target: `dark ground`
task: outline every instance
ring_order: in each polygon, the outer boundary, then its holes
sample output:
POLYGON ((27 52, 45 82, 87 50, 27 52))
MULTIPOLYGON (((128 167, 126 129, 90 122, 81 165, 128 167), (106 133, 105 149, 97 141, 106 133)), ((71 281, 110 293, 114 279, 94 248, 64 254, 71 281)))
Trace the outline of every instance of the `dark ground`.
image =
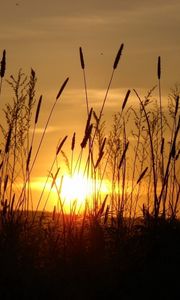
POLYGON ((63 254, 62 249, 52 246, 54 242, 53 236, 49 235, 47 239, 43 237, 39 238, 39 233, 30 234, 30 238, 19 230, 6 229, 6 235, 4 231, 0 234, 0 299, 93 299, 135 299, 135 297, 139 299, 180 299, 180 283, 179 279, 180 261, 180 225, 178 221, 172 224, 167 223, 154 228, 139 227, 131 234, 125 234, 111 228, 105 233, 103 231, 103 240, 102 235, 96 236, 95 241, 93 234, 90 245, 85 247, 73 241, 67 250, 63 254))

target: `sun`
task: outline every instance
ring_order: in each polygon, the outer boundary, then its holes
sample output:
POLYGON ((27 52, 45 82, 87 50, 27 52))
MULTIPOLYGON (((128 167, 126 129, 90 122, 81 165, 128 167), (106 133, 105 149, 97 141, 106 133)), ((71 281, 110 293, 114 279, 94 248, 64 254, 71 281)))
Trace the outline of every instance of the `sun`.
MULTIPOLYGON (((79 172, 80 173, 74 173, 72 176, 66 173, 56 179, 55 183, 52 187, 52 180, 46 181, 46 177, 39 177, 34 179, 31 183, 31 187, 35 194, 37 199, 40 199, 41 191, 44 190, 44 193, 38 209, 43 209, 45 202, 46 204, 46 210, 52 211, 56 205, 59 212, 62 208, 64 213, 70 213, 74 208, 76 213, 82 213, 84 210, 87 203, 89 209, 93 208, 94 199, 104 199, 105 196, 110 193, 110 184, 108 180, 95 180, 90 177, 85 176, 83 173, 79 172), (49 197, 47 202, 46 203, 47 197, 49 197)), ((35 207, 36 207, 37 203, 34 203, 35 207)))
POLYGON ((101 195, 104 194, 108 194, 109 192, 109 187, 107 183, 108 182, 102 181, 103 182, 98 181, 94 181, 92 178, 88 178, 81 173, 77 173, 72 176, 68 175, 64 175, 61 191, 60 196, 64 204, 64 207, 70 209, 75 202, 77 210, 79 210, 83 211, 86 203, 87 204, 88 202, 88 207, 91 208, 93 204, 93 199, 95 195, 96 192, 96 195, 98 190, 101 195))
POLYGON ((93 195, 93 183, 92 179, 89 179, 84 176, 80 173, 77 173, 72 176, 68 175, 64 175, 63 180, 60 196, 66 207, 70 207, 73 203, 75 200, 79 207, 80 206, 84 205, 86 199, 90 199, 93 195))

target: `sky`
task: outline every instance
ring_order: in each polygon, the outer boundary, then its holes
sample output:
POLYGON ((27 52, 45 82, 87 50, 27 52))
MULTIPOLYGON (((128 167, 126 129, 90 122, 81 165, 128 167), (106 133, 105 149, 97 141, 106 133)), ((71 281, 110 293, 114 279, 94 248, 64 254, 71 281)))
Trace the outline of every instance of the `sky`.
MULTIPOLYGON (((61 85, 68 76, 69 81, 57 106, 49 126, 45 143, 44 152, 49 142, 48 155, 52 155, 59 138, 67 134, 72 134, 76 130, 82 131, 83 125, 86 118, 86 109, 83 78, 79 57, 79 46, 83 49, 85 63, 89 102, 91 106, 98 110, 102 103, 112 70, 115 57, 120 45, 124 43, 122 56, 113 80, 104 114, 108 119, 118 110, 121 105, 127 89, 136 89, 143 95, 157 83, 157 58, 161 55, 162 67, 162 94, 166 98, 170 88, 180 81, 180 0, 174 0, 89 0, 78 0, 74 1, 64 0, 0 0, 0 54, 5 48, 7 53, 7 61, 6 80, 11 74, 16 75, 20 67, 28 75, 31 68, 35 69, 38 78, 37 87, 37 99, 42 93, 43 97, 43 103, 38 131, 40 133, 49 111, 61 85)), ((2 95, 1 108, 7 100, 4 89, 2 95)), ((44 154, 41 155, 40 164, 44 164, 44 154)), ((132 103, 134 98, 131 96, 132 103)))

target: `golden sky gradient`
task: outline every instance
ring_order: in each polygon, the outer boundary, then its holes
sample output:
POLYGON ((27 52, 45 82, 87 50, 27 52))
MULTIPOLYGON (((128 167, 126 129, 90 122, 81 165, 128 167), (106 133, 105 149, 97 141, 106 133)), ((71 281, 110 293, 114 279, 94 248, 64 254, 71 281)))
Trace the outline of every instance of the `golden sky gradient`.
POLYGON ((27 72, 31 66, 38 72, 40 87, 46 92, 57 90, 60 83, 66 75, 71 78, 69 89, 82 87, 82 80, 79 66, 78 47, 82 46, 88 71, 88 84, 90 88, 105 88, 114 57, 121 43, 125 44, 123 59, 114 84, 114 88, 129 87, 149 87, 154 81, 155 64, 157 56, 161 55, 163 60, 164 78, 165 82, 170 85, 179 79, 178 64, 180 41, 179 31, 180 25, 180 4, 178 0, 133 0, 112 0, 71 1, 57 0, 1 0, 0 20, 1 28, 0 36, 1 50, 7 48, 9 73, 14 72, 21 66, 27 72))
POLYGON ((112 89, 116 89, 118 95, 122 89, 141 88, 150 89, 156 82, 156 64, 158 55, 162 57, 163 84, 168 90, 175 82, 179 81, 180 74, 179 61, 180 39, 179 31, 180 27, 180 2, 176 0, 156 0, 148 1, 144 0, 126 1, 112 0, 71 1, 57 0, 1 0, 0 21, 1 28, 0 35, 0 50, 7 49, 7 76, 15 73, 21 67, 27 74, 31 67, 37 72, 39 92, 49 101, 49 97, 55 97, 59 87, 66 77, 70 77, 65 96, 70 95, 69 100, 65 105, 74 104, 77 100, 77 94, 80 102, 85 94, 81 91, 83 83, 79 60, 79 46, 83 48, 87 74, 87 80, 88 88, 92 90, 96 100, 99 104, 99 90, 104 90, 107 86, 114 58, 121 43, 125 45, 121 62, 113 82, 112 89))
MULTIPOLYGON (((127 90, 135 88, 143 95, 158 82, 156 72, 158 55, 162 60, 162 94, 167 96, 170 88, 180 80, 180 0, 174 0, 89 0, 85 1, 81 0, 72 1, 66 0, 0 0, 0 52, 7 51, 7 64, 6 79, 12 74, 16 75, 20 67, 25 73, 29 74, 31 67, 35 70, 38 78, 37 89, 37 99, 42 93, 43 97, 43 104, 37 132, 40 134, 51 106, 61 85, 67 76, 70 79, 56 108, 48 129, 45 141, 42 148, 42 154, 39 160, 40 165, 44 165, 44 151, 47 158, 54 154, 58 140, 68 134, 72 135, 74 131, 83 131, 82 125, 86 119, 86 108, 82 72, 79 59, 79 46, 83 49, 86 70, 89 102, 96 110, 101 106, 110 76, 115 56, 121 44, 124 43, 123 55, 113 80, 105 111, 105 116, 108 120, 120 107, 127 90)), ((1 109, 7 100, 5 91, 3 89, 1 99, 1 109)), ((49 165, 43 169, 47 172, 49 165)), ((133 95, 130 101, 134 101, 133 95)))

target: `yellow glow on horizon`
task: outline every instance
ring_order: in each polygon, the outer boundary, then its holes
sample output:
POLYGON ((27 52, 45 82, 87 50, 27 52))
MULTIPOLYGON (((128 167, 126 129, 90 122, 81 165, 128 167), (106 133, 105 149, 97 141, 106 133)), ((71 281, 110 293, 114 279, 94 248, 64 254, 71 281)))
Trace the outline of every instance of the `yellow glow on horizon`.
POLYGON ((68 175, 64 176, 62 185, 61 194, 60 193, 61 198, 64 202, 66 208, 70 208, 74 202, 76 205, 77 209, 83 209, 84 206, 86 202, 86 200, 88 201, 88 205, 91 206, 92 205, 93 197, 100 189, 100 194, 108 194, 109 190, 108 183, 104 181, 103 180, 101 184, 100 181, 96 181, 96 182, 92 179, 84 176, 80 173, 77 173, 72 176, 68 175))
MULTIPOLYGON (((108 180, 102 180, 102 182, 99 180, 93 180, 92 178, 88 178, 81 173, 76 173, 72 176, 65 174, 63 175, 62 185, 60 190, 61 181, 62 178, 57 178, 56 183, 56 188, 54 184, 52 189, 52 180, 49 180, 46 184, 45 190, 44 194, 47 195, 51 190, 51 195, 48 204, 48 210, 53 210, 54 204, 55 206, 60 199, 63 204, 63 209, 68 213, 72 208, 74 204, 76 207, 76 211, 83 211, 84 207, 87 200, 90 208, 93 202, 94 195, 98 193, 105 198, 105 195, 110 193, 110 184, 108 180), (61 193, 58 193, 59 189, 61 193)), ((43 190, 46 179, 45 177, 39 177, 31 182, 31 189, 40 192, 43 190)))
MULTIPOLYGON (((55 183, 52 188, 52 178, 42 177, 35 177, 31 179, 30 186, 32 194, 32 204, 31 208, 34 210, 38 209, 40 211, 45 208, 46 211, 53 211, 55 206, 57 212, 72 213, 79 214, 83 213, 86 205, 88 205, 88 209, 93 209, 96 201, 99 207, 107 195, 109 196, 106 204, 112 204, 111 199, 112 194, 113 196, 113 207, 115 208, 119 200, 118 196, 122 196, 122 187, 118 185, 112 186, 112 182, 108 179, 98 180, 93 180, 92 178, 84 176, 82 172, 76 173, 71 176, 65 172, 64 174, 57 178, 55 183), (40 204, 37 209, 37 204, 39 203, 39 199, 41 199, 40 204), (43 190, 43 195, 41 198, 42 192, 43 190)), ((128 180, 125 190, 125 197, 130 197, 132 189, 132 182, 128 180)), ((138 192, 138 185, 133 190, 135 194, 138 192)), ((146 188, 142 193, 143 199, 146 192, 146 188)), ((22 186, 20 183, 19 188, 21 191, 22 186)))

